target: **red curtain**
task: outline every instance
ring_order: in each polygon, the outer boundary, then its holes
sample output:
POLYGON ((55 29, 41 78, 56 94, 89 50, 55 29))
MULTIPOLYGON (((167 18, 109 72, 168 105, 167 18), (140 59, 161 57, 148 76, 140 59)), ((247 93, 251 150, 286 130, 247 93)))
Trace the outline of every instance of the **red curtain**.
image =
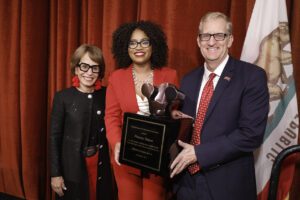
MULTIPOLYGON (((181 77, 203 62, 196 43, 196 39, 199 21, 202 15, 208 11, 220 11, 230 16, 233 22, 234 43, 230 51, 233 56, 239 59, 255 0, 167 0, 125 0, 32 0, 0 0, 0 49, 0 83, 2 90, 0 100, 0 192, 30 200, 45 199, 51 199, 51 194, 48 170, 48 152, 47 148, 49 116, 53 96, 55 91, 71 86, 71 76, 69 63, 71 54, 81 43, 90 43, 98 46, 103 50, 107 67, 105 79, 105 83, 111 71, 116 67, 111 52, 111 40, 113 31, 122 23, 141 19, 154 21, 162 26, 166 33, 170 50, 169 55, 169 66, 176 69, 181 77)), ((286 0, 288 7, 288 13, 292 46, 293 62, 298 96, 300 100, 300 0, 286 0)), ((300 186, 300 180, 295 179, 293 185, 295 189, 291 199, 299 193, 296 188, 300 186)), ((298 165, 296 177, 300 177, 298 165)))

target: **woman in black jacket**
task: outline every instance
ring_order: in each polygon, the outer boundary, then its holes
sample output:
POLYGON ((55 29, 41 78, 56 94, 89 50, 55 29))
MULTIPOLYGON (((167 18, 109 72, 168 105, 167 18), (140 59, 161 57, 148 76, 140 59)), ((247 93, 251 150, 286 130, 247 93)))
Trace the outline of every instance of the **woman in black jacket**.
POLYGON ((104 76, 105 66, 104 59, 101 50, 95 46, 83 44, 74 53, 71 59, 71 70, 74 75, 73 80, 73 87, 62 90, 56 93, 54 97, 51 118, 50 150, 51 166, 51 186, 57 195, 57 199, 63 199, 74 200, 78 199, 83 200, 94 199, 109 200, 114 199, 114 193, 113 189, 114 181, 111 169, 109 155, 109 149, 106 137, 106 132, 104 122, 105 98, 106 88, 101 86, 101 80, 104 76))

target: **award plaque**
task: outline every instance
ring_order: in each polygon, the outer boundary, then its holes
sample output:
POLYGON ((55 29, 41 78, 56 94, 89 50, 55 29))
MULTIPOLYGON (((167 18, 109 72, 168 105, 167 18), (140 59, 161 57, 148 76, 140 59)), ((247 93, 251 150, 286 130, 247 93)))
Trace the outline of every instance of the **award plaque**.
POLYGON ((170 159, 168 155, 171 144, 176 140, 179 127, 178 121, 169 119, 164 119, 151 116, 144 116, 136 114, 130 113, 124 113, 124 122, 120 153, 119 161, 124 164, 140 169, 146 172, 154 173, 159 175, 163 175, 168 173, 168 167, 170 159))
POLYGON ((173 84, 163 83, 157 88, 150 84, 144 84, 142 87, 142 94, 148 99, 150 115, 148 116, 131 113, 124 113, 123 125, 119 161, 124 164, 137 168, 147 173, 150 172, 159 175, 164 176, 169 174, 169 167, 170 161, 174 159, 180 150, 180 149, 176 144, 176 139, 181 138, 182 132, 181 130, 186 130, 182 124, 183 120, 176 120, 171 118, 170 113, 179 107, 183 100, 185 95, 178 90, 173 84))

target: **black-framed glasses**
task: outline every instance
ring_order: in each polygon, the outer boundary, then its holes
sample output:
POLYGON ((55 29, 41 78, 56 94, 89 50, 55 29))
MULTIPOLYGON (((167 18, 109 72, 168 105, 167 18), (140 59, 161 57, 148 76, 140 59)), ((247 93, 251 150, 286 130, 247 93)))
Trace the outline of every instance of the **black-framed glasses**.
POLYGON ((201 33, 203 34, 199 34, 199 37, 201 41, 209 41, 212 36, 213 36, 213 38, 217 41, 223 41, 226 37, 230 35, 231 34, 223 33, 216 33, 212 34, 208 33, 201 33))
POLYGON ((150 40, 146 39, 139 42, 135 41, 129 41, 128 46, 128 48, 133 49, 137 48, 138 44, 139 45, 143 48, 146 48, 150 46, 151 44, 150 40))
POLYGON ((86 72, 91 68, 93 73, 99 73, 100 71, 100 66, 98 65, 90 65, 86 63, 80 63, 77 65, 81 71, 86 72))

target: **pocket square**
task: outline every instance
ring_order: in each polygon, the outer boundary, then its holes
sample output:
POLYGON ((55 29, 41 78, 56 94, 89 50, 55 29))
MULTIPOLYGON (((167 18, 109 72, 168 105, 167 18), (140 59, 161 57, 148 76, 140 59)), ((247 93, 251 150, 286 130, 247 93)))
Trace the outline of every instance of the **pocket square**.
POLYGON ((230 81, 231 79, 231 77, 227 76, 226 77, 225 75, 224 80, 230 81))

